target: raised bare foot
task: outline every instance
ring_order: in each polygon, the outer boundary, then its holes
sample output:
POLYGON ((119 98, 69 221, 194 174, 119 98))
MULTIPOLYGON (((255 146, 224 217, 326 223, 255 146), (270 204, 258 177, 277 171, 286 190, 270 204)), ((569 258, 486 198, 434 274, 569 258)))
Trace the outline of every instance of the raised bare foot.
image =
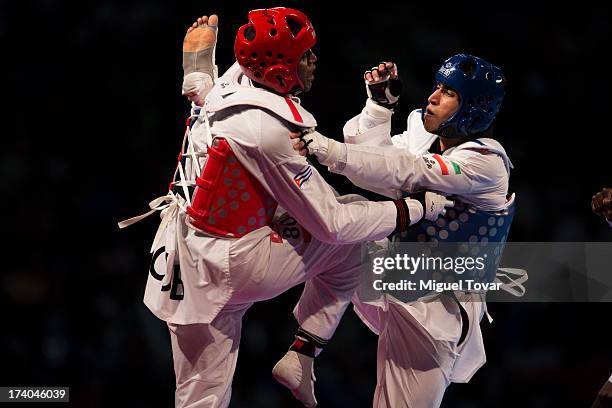
POLYGON ((182 94, 198 105, 202 105, 205 97, 213 86, 214 80, 217 76, 217 68, 215 64, 215 49, 217 40, 218 20, 218 16, 213 14, 210 17, 206 16, 199 17, 187 30, 183 43, 183 64, 184 76, 182 90, 182 94))

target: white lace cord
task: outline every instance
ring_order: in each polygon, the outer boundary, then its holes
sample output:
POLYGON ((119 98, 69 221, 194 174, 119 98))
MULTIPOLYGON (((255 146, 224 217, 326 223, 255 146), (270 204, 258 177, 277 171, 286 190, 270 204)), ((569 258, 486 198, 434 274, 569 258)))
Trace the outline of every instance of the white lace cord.
MULTIPOLYGON (((177 162, 177 167, 176 165, 175 171, 172 178, 172 182, 169 184, 172 186, 178 185, 181 183, 176 181, 177 180, 177 176, 179 172, 179 168, 182 164, 181 165, 181 160, 185 150, 185 143, 187 139, 188 135, 190 131, 190 128, 187 124, 186 128, 182 142, 181 147, 180 156, 177 162)), ((194 116, 193 113, 190 117, 190 118, 194 116)), ((172 190, 172 187, 169 189, 172 190)))
POLYGON ((159 243, 162 238, 168 224, 176 215, 178 208, 181 208, 186 211, 184 206, 176 195, 170 191, 167 195, 156 198, 149 203, 150 211, 141 215, 119 222, 118 225, 120 229, 124 228, 140 221, 157 211, 161 211, 162 220, 156 234, 151 247, 150 252, 153 253, 155 249, 159 247, 159 243))
POLYGON ((191 199, 188 188, 196 186, 195 181, 187 180, 182 162, 182 156, 189 156, 193 162, 191 166, 195 166, 198 176, 201 172, 198 157, 207 157, 207 149, 212 139, 212 136, 205 111, 202 109, 196 114, 192 113, 189 119, 204 117, 207 145, 203 152, 195 152, 191 138, 191 127, 187 125, 181 148, 181 156, 178 161, 171 184, 172 186, 179 185, 183 190, 186 206, 174 192, 170 189, 166 195, 156 198, 149 203, 150 211, 135 217, 124 220, 118 223, 118 227, 122 229, 140 221, 148 217, 157 211, 162 211, 162 219, 151 248, 151 252, 156 248, 163 232, 169 221, 174 218, 179 208, 186 212, 188 207, 191 206, 191 199), (177 172, 180 179, 181 180, 177 181, 177 172))
POLYGON ((159 197, 153 200, 148 204, 151 210, 143 214, 125 220, 118 223, 118 228, 122 229, 133 224, 138 222, 154 213, 154 212, 163 210, 170 207, 175 201, 177 201, 175 196, 170 191, 167 195, 159 197))
POLYGON ((191 205, 191 197, 190 197, 188 188, 189 184, 185 176, 183 167, 181 162, 179 159, 179 163, 178 166, 180 178, 181 180, 179 184, 183 190, 183 193, 185 198, 187 202, 187 206, 190 207, 191 205))
MULTIPOLYGON (((188 125, 186 133, 186 137, 189 151, 184 153, 191 157, 192 163, 192 169, 195 168, 195 175, 201 175, 201 169, 200 164, 198 158, 206 155, 206 152, 196 153, 194 148, 193 142, 191 136, 191 129, 188 125)), ((189 119, 195 118, 197 120, 202 113, 206 116, 205 110, 200 109, 197 116, 192 113, 189 119)), ((183 152, 184 148, 185 139, 183 142, 183 152)), ((208 139, 207 141, 207 146, 209 146, 208 139)))
POLYGON ((159 243, 165 233, 167 225, 171 220, 175 218, 179 207, 185 211, 186 211, 185 207, 181 203, 179 198, 173 193, 169 191, 169 196, 172 197, 172 201, 165 210, 161 211, 162 219, 151 246, 150 253, 153 253, 156 249, 160 247, 159 243))
MULTIPOLYGON (((206 141, 206 150, 202 152, 196 152, 191 137, 191 127, 187 125, 181 148, 181 159, 183 156, 191 158, 192 167, 197 175, 201 174, 201 167, 198 158, 207 156, 207 149, 210 145, 211 133, 208 123, 208 119, 205 111, 202 107, 196 113, 193 109, 189 119, 199 120, 203 118, 205 123, 206 141)), ((183 193, 187 202, 187 206, 191 206, 191 197, 188 188, 197 186, 195 182, 187 179, 182 161, 182 160, 179 160, 175 171, 172 184, 173 186, 178 185, 183 189, 183 193), (180 180, 177 182, 177 173, 180 180)))
POLYGON ((488 309, 486 302, 483 301, 484 309, 484 313, 487 317, 489 324, 493 323, 493 318, 489 312, 488 309))
MULTIPOLYGON (((181 160, 178 160, 171 185, 180 185, 183 189, 186 199, 187 205, 186 207, 171 190, 164 196, 159 197, 153 200, 149 204, 151 210, 141 215, 124 220, 118 223, 118 227, 122 229, 146 218, 157 211, 161 211, 168 209, 167 213, 163 214, 162 219, 162 224, 167 224, 169 214, 174 213, 175 208, 180 208, 186 211, 187 206, 191 205, 190 194, 189 196, 188 186, 196 186, 193 181, 186 180, 181 160), (181 180, 176 182, 177 176, 177 172, 181 180)), ((187 124, 181 148, 181 157, 186 154, 186 149, 185 142, 188 141, 188 144, 191 149, 190 155, 196 163, 197 168, 199 168, 198 156, 206 156, 206 152, 196 153, 193 149, 190 136, 191 128, 187 124)), ((189 118, 190 120, 199 116, 192 113, 189 118)), ((163 228, 158 229, 163 231, 163 228)), ((154 241, 157 241, 157 236, 154 241)))
MULTIPOLYGON (((187 202, 187 206, 191 206, 191 199, 188 188, 191 183, 188 182, 185 176, 185 172, 183 167, 182 160, 183 155, 186 155, 190 154, 186 151, 187 145, 191 151, 193 148, 191 137, 191 126, 188 122, 182 144, 181 151, 181 156, 177 164, 177 168, 179 175, 181 181, 177 183, 173 180, 173 185, 179 184, 181 188, 183 189, 183 193, 185 198, 187 202)), ((197 116, 192 113, 190 116, 189 121, 197 116)), ((195 156, 195 151, 192 157, 192 161, 194 160, 195 156)), ((175 176, 174 180, 176 180, 176 171, 175 176)))
POLYGON ((527 271, 523 269, 513 268, 499 268, 496 274, 495 283, 502 283, 501 288, 511 294, 517 297, 521 297, 525 295, 526 290, 523 284, 528 280, 528 276, 527 271), (505 278, 508 282, 504 282, 501 278, 505 278), (512 275, 517 278, 515 279, 509 275, 512 275))

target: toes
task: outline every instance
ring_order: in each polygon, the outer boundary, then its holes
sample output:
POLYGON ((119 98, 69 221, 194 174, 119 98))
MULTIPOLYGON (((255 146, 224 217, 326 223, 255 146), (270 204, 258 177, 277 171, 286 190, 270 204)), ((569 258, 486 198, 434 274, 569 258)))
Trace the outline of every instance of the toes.
POLYGON ((205 15, 202 16, 197 18, 197 19, 188 30, 188 33, 192 31, 192 29, 196 28, 200 26, 205 25, 217 26, 218 24, 218 16, 216 15, 212 15, 209 17, 205 15))
POLYGON ((194 29, 198 27, 198 23, 196 22, 194 22, 187 30, 187 34, 188 34, 194 30, 194 29))

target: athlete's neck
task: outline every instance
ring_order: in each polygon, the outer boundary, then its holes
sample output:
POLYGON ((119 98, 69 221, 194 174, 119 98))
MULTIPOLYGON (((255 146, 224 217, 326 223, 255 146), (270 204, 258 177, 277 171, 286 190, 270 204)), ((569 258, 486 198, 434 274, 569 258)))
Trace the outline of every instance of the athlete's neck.
POLYGON ((440 149, 443 152, 448 149, 455 146, 460 145, 470 139, 466 138, 451 138, 439 137, 440 149))

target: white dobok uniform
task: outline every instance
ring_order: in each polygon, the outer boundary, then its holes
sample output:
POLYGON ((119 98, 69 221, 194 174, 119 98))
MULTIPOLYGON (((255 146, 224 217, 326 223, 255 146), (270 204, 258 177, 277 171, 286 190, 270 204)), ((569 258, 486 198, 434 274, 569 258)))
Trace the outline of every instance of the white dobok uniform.
MULTIPOLYGON (((339 197, 310 164, 292 148, 293 141, 289 137, 288 128, 310 128, 316 126, 314 118, 294 99, 285 98, 254 86, 236 63, 218 80, 207 98, 204 108, 208 116, 212 136, 226 139, 238 161, 279 204, 271 225, 267 225, 258 217, 249 222, 248 233, 240 238, 217 237, 195 228, 184 208, 190 203, 175 193, 161 198, 166 204, 152 250, 155 254, 143 301, 156 316, 167 322, 170 330, 176 379, 176 407, 225 407, 229 405, 232 379, 236 364, 243 314, 254 302, 273 298, 295 285, 306 282, 302 295, 294 310, 295 317, 302 328, 326 340, 332 336, 359 282, 360 242, 381 239, 392 233, 396 226, 396 205, 392 202, 369 202, 356 195, 339 197), (178 281, 181 288, 168 288, 178 281)), ((194 183, 208 157, 196 154, 205 151, 210 144, 205 115, 197 115, 197 109, 191 113, 198 117, 191 129, 188 148, 184 152, 184 184, 194 183)), ((225 204, 228 213, 242 205, 248 205, 248 197, 240 193, 241 185, 228 176, 223 182, 236 185, 237 193, 233 202, 231 195, 225 204)), ((257 214, 264 215, 266 209, 260 208, 257 214)))
MULTIPOLYGON (((406 131, 390 138, 390 114, 383 120, 365 116, 370 109, 383 109, 368 102, 362 113, 346 123, 344 130, 346 150, 338 162, 330 165, 330 170, 346 176, 355 184, 366 189, 394 198, 401 196, 401 192, 412 192, 422 190, 436 191, 446 195, 451 195, 465 203, 481 210, 492 211, 504 210, 512 204, 514 197, 507 199, 510 169, 512 165, 502 146, 495 140, 483 139, 467 142, 449 149, 435 156, 427 151, 438 137, 424 130, 420 110, 413 111, 408 118, 406 131)), ((447 296, 439 296, 430 301, 403 303, 390 296, 383 295, 376 301, 365 303, 358 298, 360 288, 354 299, 355 310, 366 325, 379 335, 377 362, 377 384, 374 400, 374 407, 409 407, 426 408, 439 406, 446 388, 452 382, 467 382, 486 360, 479 322, 486 311, 486 304, 476 298, 477 294, 457 293, 458 299, 468 314, 470 323, 465 340, 457 347, 462 332, 462 322, 457 302, 447 296)))

